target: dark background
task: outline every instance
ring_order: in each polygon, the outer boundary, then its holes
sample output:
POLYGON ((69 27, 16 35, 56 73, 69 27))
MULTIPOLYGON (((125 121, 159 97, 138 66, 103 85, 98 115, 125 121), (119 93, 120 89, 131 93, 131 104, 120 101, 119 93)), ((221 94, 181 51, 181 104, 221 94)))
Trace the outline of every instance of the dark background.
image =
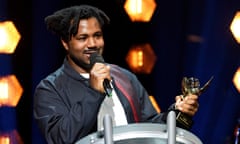
POLYGON ((200 138, 204 144, 221 144, 232 143, 233 133, 239 117, 240 107, 240 95, 232 83, 233 76, 240 64, 240 46, 233 37, 229 27, 236 12, 240 10, 240 0, 156 0, 157 6, 150 22, 146 23, 132 23, 123 8, 125 0, 37 0, 29 1, 1 0, 0 5, 0 21, 12 20, 22 37, 14 53, 10 55, 0 55, 0 72, 2 76, 8 73, 14 73, 25 90, 16 108, 8 108, 4 107, 0 108, 0 131, 16 129, 25 144, 41 144, 45 143, 32 117, 32 102, 34 89, 40 80, 55 70, 63 63, 64 51, 60 44, 59 39, 48 31, 44 22, 44 18, 58 9, 72 5, 89 4, 96 6, 104 10, 111 20, 111 24, 105 33, 106 41, 106 47, 104 53, 104 58, 106 62, 114 63, 129 69, 125 59, 127 52, 132 45, 146 42, 150 43, 157 57, 157 60, 151 74, 136 74, 149 93, 155 97, 162 111, 166 110, 170 104, 174 103, 174 97, 181 93, 181 81, 184 76, 189 77, 197 77, 203 85, 211 76, 215 76, 208 90, 199 97, 200 108, 194 118, 194 126, 190 131, 200 138), (192 39, 192 35, 198 38, 199 39, 192 39))

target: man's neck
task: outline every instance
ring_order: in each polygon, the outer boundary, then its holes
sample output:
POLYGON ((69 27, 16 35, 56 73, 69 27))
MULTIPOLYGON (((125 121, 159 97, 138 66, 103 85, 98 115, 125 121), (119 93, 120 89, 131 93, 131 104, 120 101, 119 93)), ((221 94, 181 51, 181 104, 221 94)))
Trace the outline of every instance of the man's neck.
POLYGON ((67 56, 67 60, 70 66, 80 74, 89 73, 89 72, 84 69, 80 67, 76 64, 75 63, 69 56, 67 56))

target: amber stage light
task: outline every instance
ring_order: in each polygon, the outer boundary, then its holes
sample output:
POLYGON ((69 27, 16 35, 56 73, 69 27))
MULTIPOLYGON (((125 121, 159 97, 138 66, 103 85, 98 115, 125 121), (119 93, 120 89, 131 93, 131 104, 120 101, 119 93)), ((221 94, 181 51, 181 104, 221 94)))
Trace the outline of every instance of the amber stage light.
MULTIPOLYGON (((0 107, 4 112, 4 108, 9 107, 13 107, 15 108, 18 103, 20 98, 21 98, 23 91, 23 89, 17 79, 15 75, 11 74, 9 75, 0 76, 0 107)), ((0 22, 0 54, 13 54, 18 44, 21 37, 14 24, 10 21, 3 21, 5 22, 0 22)), ((4 132, 0 129, 0 144, 23 144, 23 143, 20 136, 19 136, 17 131, 15 130, 4 132)), ((3 118, 1 114, 1 119, 5 120, 9 113, 3 112, 3 118)), ((3 124, 4 126, 4 121, 1 121, 1 125, 3 124)), ((15 121, 11 119, 10 123, 15 121)), ((6 67, 2 66, 1 68, 3 69, 6 67)), ((12 125, 16 125, 13 122, 12 125)), ((4 61, 4 59, 2 60, 0 61, 4 61)), ((10 63, 6 61, 6 62, 10 64, 10 63)))
POLYGON ((233 20, 230 26, 230 29, 234 37, 239 44, 240 44, 240 11, 238 12, 237 12, 233 19, 233 20))
POLYGON ((155 96, 151 96, 150 94, 149 98, 153 106, 158 113, 162 112, 161 111, 161 110, 157 102, 154 97, 155 96))
POLYGON ((234 86, 235 86, 239 93, 240 93, 240 66, 235 73, 233 79, 234 86))
POLYGON ((16 130, 11 130, 13 131, 3 132, 1 130, 0 135, 0 144, 23 144, 23 142, 21 138, 16 130))
POLYGON ((129 16, 131 20, 131 21, 136 22, 136 21, 141 22, 148 22, 150 21, 153 14, 155 10, 156 6, 156 4, 154 0, 126 0, 125 5, 124 3, 124 8, 127 13, 129 16))
POLYGON ((6 76, 0 77, 0 92, 1 90, 0 97, 0 106, 6 106, 15 107, 18 103, 19 99, 20 99, 23 92, 23 89, 19 83, 15 75, 8 75, 10 76, 6 76))
POLYGON ((0 22, 0 40, 1 38, 0 43, 0 53, 5 53, 9 54, 14 53, 14 52, 19 41, 21 37, 21 36, 17 30, 14 24, 12 23, 14 22, 8 21, 3 21, 5 22, 0 22))
POLYGON ((152 49, 150 44, 146 43, 147 44, 142 44, 136 45, 131 47, 126 57, 126 60, 130 68, 133 72, 138 73, 150 74, 155 64, 156 58, 156 56, 153 50, 152 49))

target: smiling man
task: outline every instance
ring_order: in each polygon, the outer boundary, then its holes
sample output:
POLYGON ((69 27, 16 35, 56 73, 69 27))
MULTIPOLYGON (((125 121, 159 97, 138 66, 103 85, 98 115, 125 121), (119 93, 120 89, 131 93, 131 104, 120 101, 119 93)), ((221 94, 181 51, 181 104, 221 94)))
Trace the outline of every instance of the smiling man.
MULTIPOLYGON (((86 136, 91 133, 95 132, 102 129, 102 124, 103 116, 107 114, 111 115, 113 119, 113 126, 126 125, 132 123, 146 122, 153 123, 165 123, 167 112, 158 113, 150 102, 148 93, 133 73, 114 64, 104 62, 102 55, 104 48, 103 28, 105 24, 109 24, 109 18, 103 11, 95 7, 87 5, 81 5, 79 6, 74 6, 62 9, 46 17, 45 21, 48 29, 60 37, 62 44, 66 51, 66 56, 62 66, 42 80, 37 86, 34 95, 34 115, 39 127, 44 135, 46 140, 50 144, 71 144, 86 136), (106 83, 111 90, 111 95, 106 90, 106 83)), ((198 109, 198 97, 195 95, 189 95, 182 99, 181 96, 176 96, 176 103, 170 106, 170 109, 176 109, 190 116, 194 116, 198 109)))

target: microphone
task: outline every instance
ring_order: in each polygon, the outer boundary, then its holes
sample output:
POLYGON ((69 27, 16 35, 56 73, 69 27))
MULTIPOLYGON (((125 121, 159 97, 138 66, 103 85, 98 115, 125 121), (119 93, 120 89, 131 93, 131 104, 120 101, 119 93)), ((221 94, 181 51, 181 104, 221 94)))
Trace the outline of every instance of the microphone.
MULTIPOLYGON (((102 56, 96 52, 90 55, 90 62, 91 68, 95 63, 99 62, 97 63, 105 63, 105 62, 102 56)), ((109 97, 113 96, 112 95, 112 87, 109 80, 108 79, 104 79, 103 83, 104 91, 105 89, 105 94, 109 97)))

